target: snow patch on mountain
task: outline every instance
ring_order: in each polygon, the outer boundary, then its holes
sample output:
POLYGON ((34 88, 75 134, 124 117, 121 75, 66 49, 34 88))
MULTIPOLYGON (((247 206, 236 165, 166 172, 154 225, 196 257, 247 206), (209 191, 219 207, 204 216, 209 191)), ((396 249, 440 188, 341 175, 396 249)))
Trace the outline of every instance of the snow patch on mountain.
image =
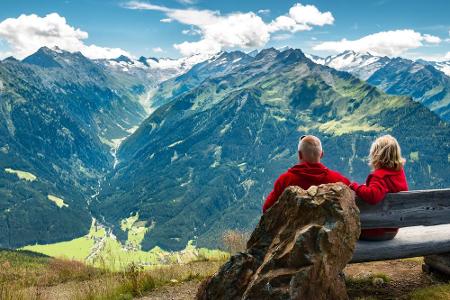
POLYGON ((147 58, 142 56, 138 59, 127 57, 122 55, 114 59, 98 59, 96 62, 107 67, 117 72, 124 72, 129 74, 151 78, 159 82, 161 82, 183 74, 190 70, 195 65, 211 58, 211 55, 207 54, 197 54, 188 57, 184 57, 176 59, 168 58, 157 58, 151 57, 147 58))
POLYGON ((442 72, 448 76, 450 76, 450 60, 448 61, 431 61, 419 60, 417 61, 423 64, 427 64, 431 65, 438 70, 442 72))
MULTIPOLYGON (((364 80, 366 80, 377 71, 388 64, 394 58, 375 56, 369 53, 360 53, 349 50, 339 54, 325 57, 326 58, 310 54, 304 54, 315 63, 331 67, 338 70, 349 72, 364 80)), ((448 76, 450 76, 450 61, 427 61, 419 59, 420 60, 415 61, 421 64, 416 65, 412 71, 418 71, 421 69, 421 65, 431 65, 436 69, 444 73, 448 76)))
POLYGON ((323 65, 328 66, 341 71, 346 71, 354 74, 361 78, 361 79, 366 80, 373 74, 378 70, 384 66, 389 62, 389 58, 371 55, 370 53, 359 53, 352 51, 345 51, 345 52, 335 55, 324 58, 317 56, 308 54, 307 57, 316 63, 323 65))

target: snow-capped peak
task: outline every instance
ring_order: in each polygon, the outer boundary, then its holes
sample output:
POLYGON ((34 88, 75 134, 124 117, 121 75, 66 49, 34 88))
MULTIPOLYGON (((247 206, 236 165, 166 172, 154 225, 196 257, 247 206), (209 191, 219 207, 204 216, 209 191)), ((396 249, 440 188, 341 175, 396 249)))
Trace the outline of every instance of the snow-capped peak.
POLYGON ((424 65, 430 65, 442 72, 448 76, 450 76, 450 60, 444 61, 429 61, 421 59, 419 59, 415 61, 417 62, 424 65))
POLYGON ((369 53, 361 53, 350 50, 347 50, 341 53, 323 58, 314 55, 308 54, 307 57, 316 63, 328 66, 338 70, 345 71, 356 74, 359 77, 365 80, 369 78, 372 74, 382 67, 388 62, 388 58, 373 55, 369 53))
POLYGON ((151 57, 147 58, 142 56, 137 59, 128 57, 122 55, 114 59, 101 59, 96 61, 102 64, 117 71, 132 73, 152 73, 154 76, 156 73, 159 80, 165 80, 182 74, 190 70, 193 66, 210 58, 213 55, 201 54, 197 54, 188 57, 184 57, 176 59, 168 58, 157 58, 151 57))

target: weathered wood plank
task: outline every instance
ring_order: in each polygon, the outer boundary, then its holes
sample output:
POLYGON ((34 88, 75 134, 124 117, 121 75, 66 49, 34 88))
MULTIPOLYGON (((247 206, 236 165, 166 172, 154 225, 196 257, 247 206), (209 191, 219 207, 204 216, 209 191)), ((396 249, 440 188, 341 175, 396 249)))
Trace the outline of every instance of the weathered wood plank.
POLYGON ((362 228, 393 227, 399 227, 418 226, 422 225, 426 226, 444 224, 450 224, 450 189, 442 189, 438 190, 429 190, 404 192, 388 194, 384 200, 379 205, 370 205, 357 198, 357 203, 361 213, 361 222, 362 228))
POLYGON ((378 242, 364 241, 358 241, 356 249, 352 259, 351 263, 365 262, 370 261, 385 260, 423 256, 450 252, 450 224, 440 225, 426 227, 422 226, 402 228, 394 240, 378 242))

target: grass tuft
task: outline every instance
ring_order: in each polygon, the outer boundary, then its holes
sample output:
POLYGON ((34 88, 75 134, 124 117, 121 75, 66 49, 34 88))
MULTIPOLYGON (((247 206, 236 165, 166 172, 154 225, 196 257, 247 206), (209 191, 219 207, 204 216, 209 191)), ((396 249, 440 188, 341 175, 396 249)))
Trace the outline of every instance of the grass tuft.
POLYGON ((425 288, 419 289, 411 293, 410 297, 408 297, 412 300, 426 300, 430 299, 437 300, 446 300, 450 299, 450 284, 439 284, 441 285, 437 285, 425 288))

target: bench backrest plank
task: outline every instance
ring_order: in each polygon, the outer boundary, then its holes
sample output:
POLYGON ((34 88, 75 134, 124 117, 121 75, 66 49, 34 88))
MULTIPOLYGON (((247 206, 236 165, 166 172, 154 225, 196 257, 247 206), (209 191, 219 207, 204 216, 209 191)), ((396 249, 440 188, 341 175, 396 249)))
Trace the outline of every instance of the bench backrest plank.
POLYGON ((450 189, 412 191, 388 194, 381 204, 374 205, 370 205, 359 199, 356 200, 360 211, 361 224, 362 228, 393 227, 426 226, 445 224, 450 224, 450 189))

